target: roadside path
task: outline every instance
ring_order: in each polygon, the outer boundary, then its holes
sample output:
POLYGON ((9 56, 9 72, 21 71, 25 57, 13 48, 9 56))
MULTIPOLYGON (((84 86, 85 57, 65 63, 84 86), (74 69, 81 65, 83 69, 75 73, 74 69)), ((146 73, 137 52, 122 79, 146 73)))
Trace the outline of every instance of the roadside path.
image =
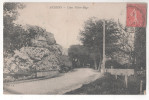
POLYGON ((22 94, 63 94, 72 90, 74 90, 81 87, 84 84, 86 84, 95 80, 98 78, 102 77, 102 74, 99 72, 95 70, 88 68, 77 68, 79 69, 74 69, 74 71, 66 73, 64 75, 57 77, 49 79, 42 80, 36 81, 32 81, 21 83, 12 83, 6 86, 4 84, 4 94, 22 94), (7 92, 8 91, 10 92, 7 92))

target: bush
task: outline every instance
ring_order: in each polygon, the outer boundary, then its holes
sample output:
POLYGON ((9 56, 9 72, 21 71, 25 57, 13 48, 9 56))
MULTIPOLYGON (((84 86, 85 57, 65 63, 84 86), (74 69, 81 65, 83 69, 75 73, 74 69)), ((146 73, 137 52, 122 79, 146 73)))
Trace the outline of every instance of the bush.
POLYGON ((117 80, 114 75, 108 74, 107 73, 103 76, 105 77, 100 78, 95 81, 88 84, 83 85, 82 87, 73 91, 71 91, 65 94, 140 94, 140 81, 143 80, 143 90, 146 90, 146 86, 145 82, 146 84, 145 76, 140 75, 138 76, 129 76, 128 79, 128 88, 126 88, 124 78, 124 76, 118 76, 117 80))
POLYGON ((113 67, 114 68, 123 68, 123 66, 121 64, 114 60, 110 60, 106 61, 106 65, 105 63, 106 68, 111 68, 112 65, 113 67))
POLYGON ((72 63, 69 58, 68 56, 64 55, 62 55, 61 58, 62 62, 61 60, 62 63, 60 67, 60 72, 67 72, 72 69, 72 63))

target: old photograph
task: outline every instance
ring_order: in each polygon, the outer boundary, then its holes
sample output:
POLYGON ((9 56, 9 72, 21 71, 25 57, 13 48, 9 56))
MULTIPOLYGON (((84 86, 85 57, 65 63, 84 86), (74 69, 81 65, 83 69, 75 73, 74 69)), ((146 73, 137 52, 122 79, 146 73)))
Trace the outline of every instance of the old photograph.
POLYGON ((3 94, 31 94, 40 95, 38 94, 47 95, 119 95, 146 95, 146 36, 147 28, 146 30, 147 22, 147 3, 135 2, 131 3, 125 2, 118 3, 84 2, 74 3, 76 2, 58 2, 54 3, 50 2, 4 2, 3 5, 3 94))

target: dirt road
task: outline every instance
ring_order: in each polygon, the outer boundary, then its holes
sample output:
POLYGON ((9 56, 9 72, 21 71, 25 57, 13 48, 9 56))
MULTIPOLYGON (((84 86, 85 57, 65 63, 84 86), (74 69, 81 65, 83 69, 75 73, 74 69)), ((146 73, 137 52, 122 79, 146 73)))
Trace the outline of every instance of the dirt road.
POLYGON ((49 79, 35 81, 31 81, 22 83, 13 83, 9 84, 9 87, 7 84, 7 88, 4 84, 5 92, 3 93, 22 94, 63 94, 70 91, 78 88, 82 86, 82 84, 85 84, 95 80, 98 78, 102 77, 102 74, 99 72, 89 68, 78 68, 71 72, 65 73, 64 75, 57 77, 49 79), (5 90, 9 90, 9 92, 7 91, 5 90))

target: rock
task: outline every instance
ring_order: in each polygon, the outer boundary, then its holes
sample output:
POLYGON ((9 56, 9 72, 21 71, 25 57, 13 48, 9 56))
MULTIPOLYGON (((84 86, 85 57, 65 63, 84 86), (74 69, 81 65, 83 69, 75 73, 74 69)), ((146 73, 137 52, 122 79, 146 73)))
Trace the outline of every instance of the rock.
POLYGON ((35 61, 36 59, 37 61, 42 59, 44 56, 48 56, 51 52, 46 48, 34 47, 24 47, 20 49, 20 52, 24 54, 25 55, 26 55, 31 59, 35 61))
POLYGON ((20 70, 24 70, 22 71, 30 70, 30 66, 34 65, 33 64, 32 60, 28 59, 24 59, 23 57, 15 55, 15 56, 12 57, 12 58, 5 62, 5 67, 4 68, 5 72, 14 73, 20 72, 18 71, 20 70))
POLYGON ((3 70, 3 73, 6 74, 10 73, 10 72, 6 66, 3 70))
POLYGON ((21 77, 25 78, 24 79, 28 76, 26 75, 32 75, 29 73, 32 73, 38 71, 43 71, 60 70, 61 62, 62 62, 60 57, 62 54, 62 47, 56 43, 55 39, 52 33, 46 32, 45 30, 41 30, 40 27, 38 33, 31 41, 31 46, 26 47, 22 47, 20 50, 16 50, 14 51, 14 55, 10 58, 11 57, 7 58, 9 59, 5 58, 4 63, 4 73, 8 73, 6 74, 12 73, 20 76, 19 79, 23 79, 21 77))
POLYGON ((32 44, 32 46, 41 47, 48 47, 50 45, 54 45, 56 42, 53 34, 48 32, 44 32, 41 36, 41 34, 36 35, 35 38, 31 40, 32 44))
POLYGON ((38 66, 38 70, 59 70, 60 63, 58 57, 57 59, 56 55, 49 55, 51 56, 44 57, 41 61, 37 62, 36 66, 37 64, 38 66))
POLYGON ((46 38, 48 45, 51 45, 56 44, 56 41, 53 34, 49 32, 45 32, 46 36, 45 38, 46 38))
POLYGON ((47 41, 42 41, 34 40, 33 38, 32 42, 32 46, 35 47, 42 47, 47 48, 49 45, 48 46, 47 41))
POLYGON ((62 55, 62 47, 60 45, 56 44, 54 45, 50 45, 48 48, 48 49, 57 55, 62 55))

